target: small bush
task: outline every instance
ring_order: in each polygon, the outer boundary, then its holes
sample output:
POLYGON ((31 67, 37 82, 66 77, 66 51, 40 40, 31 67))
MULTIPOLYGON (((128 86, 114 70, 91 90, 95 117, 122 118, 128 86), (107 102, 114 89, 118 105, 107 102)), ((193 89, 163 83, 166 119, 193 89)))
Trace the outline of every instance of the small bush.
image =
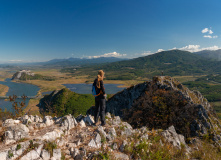
POLYGON ((16 148, 16 151, 20 149, 21 149, 21 144, 18 144, 16 148))
POLYGON ((44 149, 48 151, 52 157, 53 155, 53 149, 56 149, 57 148, 57 144, 53 141, 54 142, 48 142, 44 144, 44 149))

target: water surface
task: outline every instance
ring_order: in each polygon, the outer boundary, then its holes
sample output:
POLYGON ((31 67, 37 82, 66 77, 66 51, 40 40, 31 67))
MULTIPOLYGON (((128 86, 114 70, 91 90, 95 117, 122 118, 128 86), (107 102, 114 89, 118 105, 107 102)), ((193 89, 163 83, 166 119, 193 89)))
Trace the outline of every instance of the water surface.
MULTIPOLYGON (((24 83, 20 83, 12 82, 9 78, 4 81, 0 81, 0 85, 1 84, 8 86, 9 88, 8 93, 7 91, 6 96, 12 96, 13 94, 19 96, 25 95, 26 96, 36 96, 38 91, 41 89, 37 86, 30 84, 24 83)), ((8 110, 12 111, 12 103, 8 101, 3 100, 5 99, 0 99, 0 107, 4 112, 5 108, 8 110)), ((26 105, 28 104, 29 100, 28 98, 26 101, 26 105)), ((16 100, 19 102, 22 100, 20 99, 16 100)))
MULTIPOLYGON (((80 94, 91 94, 92 92, 92 84, 87 84, 84 83, 80 84, 63 84, 64 86, 68 88, 72 91, 80 94)), ((123 85, 121 84, 104 84, 104 86, 106 94, 114 94, 126 88, 121 88, 117 87, 123 85)))

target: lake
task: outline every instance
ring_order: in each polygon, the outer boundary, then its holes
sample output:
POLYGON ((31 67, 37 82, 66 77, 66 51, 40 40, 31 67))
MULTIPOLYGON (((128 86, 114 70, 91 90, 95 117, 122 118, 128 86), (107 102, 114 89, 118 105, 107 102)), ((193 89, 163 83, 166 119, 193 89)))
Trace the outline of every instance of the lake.
MULTIPOLYGON (((62 84, 66 87, 72 91, 80 94, 91 94, 92 92, 92 84, 87 84, 83 83, 81 84, 62 84)), ((106 94, 114 94, 126 88, 121 88, 117 87, 123 85, 121 84, 104 84, 104 86, 106 94)))
MULTIPOLYGON (((41 89, 37 86, 25 83, 20 83, 12 82, 9 78, 4 81, 0 81, 0 85, 1 84, 8 86, 9 88, 8 93, 7 91, 6 96, 12 96, 13 94, 19 96, 25 95, 28 96, 36 96, 38 91, 41 89)), ((3 100, 5 99, 0 99, 0 108, 4 111, 5 107, 8 110, 12 111, 12 103, 8 101, 3 100)), ((27 105, 29 101, 29 100, 27 98, 26 103, 27 105)), ((18 101, 20 101, 19 99, 18 101)))

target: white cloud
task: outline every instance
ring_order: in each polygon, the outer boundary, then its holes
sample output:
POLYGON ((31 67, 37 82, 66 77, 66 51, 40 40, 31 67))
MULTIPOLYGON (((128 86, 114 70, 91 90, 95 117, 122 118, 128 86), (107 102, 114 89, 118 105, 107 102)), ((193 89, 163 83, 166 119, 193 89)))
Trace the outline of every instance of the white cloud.
POLYGON ((145 56, 149 55, 153 54, 155 54, 150 51, 146 51, 140 55, 145 56))
POLYGON ((219 46, 213 45, 215 46, 204 48, 200 49, 203 50, 216 50, 221 49, 221 48, 217 47, 219 46))
POLYGON ((208 38, 212 38, 212 36, 210 35, 205 35, 202 37, 208 38))
POLYGON ((186 46, 178 49, 187 51, 192 52, 196 52, 200 50, 199 47, 200 49, 200 45, 190 45, 186 46))
POLYGON ((205 35, 202 37, 209 38, 211 39, 212 38, 218 38, 218 36, 217 35, 213 36, 209 35, 205 35))
POLYGON ((186 46, 178 49, 187 51, 192 52, 198 52, 204 50, 216 50, 221 49, 221 48, 215 45, 211 47, 201 48, 200 49, 200 45, 190 45, 186 46))
POLYGON ((209 34, 213 34, 213 31, 211 30, 208 31, 209 34))
POLYGON ((122 57, 127 55, 125 54, 121 54, 116 52, 112 52, 110 53, 106 53, 102 55, 94 56, 88 56, 88 58, 94 58, 107 57, 122 57))
POLYGON ((162 49, 158 49, 157 53, 160 52, 165 51, 162 49))
POLYGON ((206 33, 210 30, 208 28, 204 28, 201 32, 204 33, 206 33))

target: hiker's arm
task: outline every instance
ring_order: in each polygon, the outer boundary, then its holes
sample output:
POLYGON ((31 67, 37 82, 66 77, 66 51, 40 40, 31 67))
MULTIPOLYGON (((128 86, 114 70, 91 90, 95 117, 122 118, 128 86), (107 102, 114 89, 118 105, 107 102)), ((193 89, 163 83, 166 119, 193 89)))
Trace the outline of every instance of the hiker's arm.
POLYGON ((104 96, 105 94, 105 89, 103 83, 103 81, 100 81, 101 90, 103 94, 104 96))

